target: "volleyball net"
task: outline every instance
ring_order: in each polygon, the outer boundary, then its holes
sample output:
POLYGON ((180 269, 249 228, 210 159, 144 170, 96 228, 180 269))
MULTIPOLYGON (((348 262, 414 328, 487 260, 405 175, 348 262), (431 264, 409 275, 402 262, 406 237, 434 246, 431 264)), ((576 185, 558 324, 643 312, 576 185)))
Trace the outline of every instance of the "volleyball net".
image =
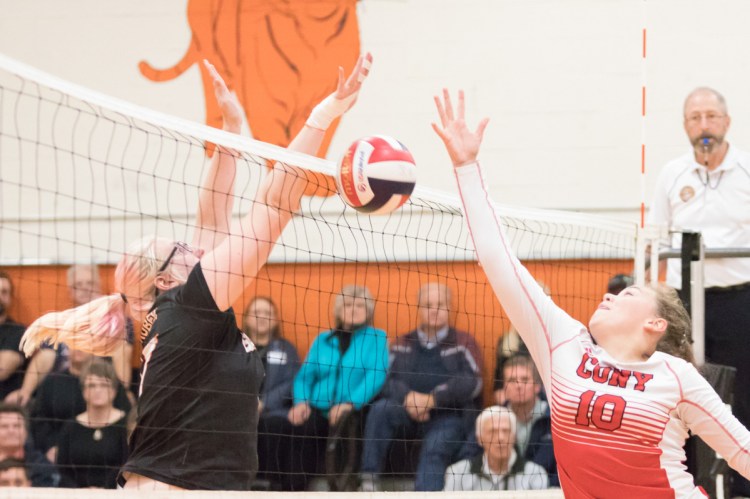
MULTIPOLYGON (((367 286, 375 301, 374 327, 385 332, 391 345, 419 325, 418 290, 430 281, 448 287, 452 293, 449 321, 456 329, 470 333, 477 346, 473 368, 479 380, 472 401, 452 410, 466 421, 465 444, 471 440, 474 419, 482 408, 495 404, 496 390, 503 392, 496 379, 497 359, 509 356, 501 341, 511 327, 477 262, 457 197, 418 186, 407 205, 388 215, 369 217, 344 206, 324 176, 335 173, 333 163, 154 112, 84 89, 0 56, 0 268, 13 278, 14 296, 9 315, 26 325, 46 311, 69 308, 73 304, 65 271, 71 264, 98 264, 103 292, 113 292, 113 268, 131 241, 153 234, 179 241, 191 240, 200 185, 217 146, 237 151, 236 219, 259 200, 254 197, 270 163, 278 160, 319 174, 318 195, 306 197, 301 210, 282 235, 256 282, 234 307, 240 327, 244 326, 243 310, 255 296, 268 296, 278 307, 281 335, 293 345, 303 363, 316 336, 334 327, 334 298, 345 285, 367 286)), ((499 206, 514 251, 560 306, 584 323, 599 302, 612 275, 632 272, 638 249, 636 225, 576 214, 499 206)), ((316 469, 304 469, 306 488, 324 488, 354 489, 361 453, 368 410, 378 396, 375 388, 360 421, 352 431, 323 435, 320 450, 294 448, 294 452, 315 453, 316 469)), ((393 489, 413 487, 421 435, 398 435, 390 448, 382 477, 405 480, 407 485, 393 485, 393 489)), ((53 412, 44 414, 38 392, 29 404, 31 435, 39 423, 52 421, 60 430, 64 421, 53 412)), ((260 470, 276 445, 291 445, 280 432, 263 435, 262 424, 259 437, 266 438, 260 470)), ((150 492, 147 497, 213 497, 210 493, 150 492)), ((12 491, 13 498, 56 497, 45 492, 29 489, 12 491)), ((420 376, 420 372, 389 372, 385 363, 378 378, 420 376)), ((278 468, 274 477, 259 475, 259 486, 274 489, 274 481, 286 471, 278 468)), ((515 497, 560 497, 559 491, 514 493, 515 497)), ((140 346, 134 341, 131 367, 137 372, 140 346)), ((284 411, 291 405, 292 393, 284 394, 284 411)), ((61 372, 70 360, 58 357, 61 372)), ((81 491, 76 497, 87 497, 93 492, 81 491)), ((283 362, 275 356, 268 363, 283 362)))

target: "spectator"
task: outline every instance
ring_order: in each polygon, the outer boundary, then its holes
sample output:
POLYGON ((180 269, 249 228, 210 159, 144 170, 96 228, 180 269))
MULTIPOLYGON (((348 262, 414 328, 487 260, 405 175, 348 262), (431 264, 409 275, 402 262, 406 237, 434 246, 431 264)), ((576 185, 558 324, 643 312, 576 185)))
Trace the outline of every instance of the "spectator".
POLYGON ((550 409, 548 403, 540 398, 542 388, 538 373, 532 359, 528 355, 518 354, 506 361, 503 367, 504 372, 506 401, 506 405, 514 414, 516 421, 516 451, 527 461, 533 462, 543 467, 549 475, 549 481, 551 486, 559 486, 559 480, 557 476, 557 467, 552 444, 550 409))
POLYGON ((116 489, 116 479, 120 468, 127 458, 127 412, 115 408, 113 404, 119 383, 112 364, 101 359, 95 359, 85 368, 80 377, 80 381, 86 406, 85 411, 66 423, 60 435, 57 462, 61 477, 60 487, 83 488, 90 487, 116 489))
POLYGON ((293 425, 292 434, 313 437, 305 439, 300 451, 303 461, 302 468, 309 473, 316 471, 316 463, 321 461, 324 448, 323 443, 330 430, 353 411, 360 411, 380 390, 385 380, 388 364, 388 353, 386 333, 372 326, 375 303, 368 289, 361 286, 350 285, 344 287, 335 299, 334 308, 335 328, 320 334, 313 343, 304 362, 295 378, 293 390, 295 404, 288 414, 288 421, 293 425))
MULTIPOLYGON (((694 90, 687 97, 684 104, 684 128, 691 145, 689 152, 667 164, 660 172, 650 209, 649 221, 675 229, 701 232, 706 248, 749 248, 750 242, 750 156, 727 142, 725 138, 731 122, 725 98, 714 89, 702 87, 694 90)), ((746 427, 750 425, 750 345, 747 337, 750 325, 750 258, 706 259, 704 270, 705 281, 705 351, 707 360, 736 368, 733 411, 739 421, 746 427)), ((681 288, 680 260, 670 259, 667 265, 667 283, 677 289, 681 288)), ((750 496, 750 482, 733 471, 732 494, 736 496, 750 496)), ((680 247, 680 233, 674 233, 672 247, 680 247)))
POLYGON ((616 295, 626 288, 634 284, 634 280, 632 275, 626 274, 616 274, 608 281, 607 292, 608 293, 616 295))
POLYGON ((34 449, 28 435, 28 423, 24 410, 21 406, 0 403, 0 461, 11 458, 23 461, 26 465, 29 479, 34 487, 52 487, 56 485, 56 478, 53 465, 46 459, 42 453, 34 449))
MULTIPOLYGON (((493 391, 496 405, 505 405, 505 396, 503 372, 503 367, 506 360, 519 353, 529 355, 528 349, 515 328, 512 324, 510 330, 499 338, 496 347, 496 358, 493 391)), ((538 279, 537 282, 543 288, 545 293, 550 296, 551 292, 548 286, 538 279)))
POLYGON ((292 475, 289 465, 291 458, 292 442, 288 434, 289 423, 287 415, 292 405, 292 387, 300 362, 298 354, 294 346, 282 337, 278 310, 272 300, 266 297, 256 297, 248 304, 243 316, 244 332, 253 342, 258 350, 266 375, 261 386, 259 410, 260 414, 258 429, 258 449, 259 465, 258 476, 272 481, 278 484, 282 490, 295 490, 295 481, 300 477, 292 475))
MULTIPOLYGON (((81 375, 88 365, 96 357, 79 350, 70 350, 69 367, 59 374, 54 372, 45 378, 38 390, 34 402, 31 407, 31 416, 33 441, 37 449, 45 454, 50 462, 56 462, 57 444, 61 431, 67 421, 72 419, 86 410, 86 404, 80 380, 81 375)), ((119 382, 116 386, 117 393, 114 404, 117 409, 128 412, 131 406, 124 387, 119 382)))
POLYGON ((20 341, 25 329, 24 326, 12 320, 8 314, 9 309, 12 303, 13 285, 10 275, 0 270, 0 400, 4 399, 11 393, 21 387, 27 362, 25 357, 19 348, 20 341))
MULTIPOLYGON (((103 295, 101 285, 100 268, 96 265, 77 264, 67 268, 67 284, 72 302, 77 306, 87 303, 103 295)), ((131 364, 134 337, 132 321, 128 320, 126 327, 128 328, 127 341, 120 343, 121 347, 112 355, 111 359, 119 380, 126 389, 130 387, 131 381, 133 376, 131 364)))
POLYGON ((23 461, 15 458, 5 458, 0 463, 0 487, 15 487, 19 488, 24 487, 31 487, 31 483, 28 476, 25 464, 23 461))
POLYGON ((528 349, 515 328, 511 326, 510 330, 499 338, 496 347, 496 359, 493 392, 495 403, 498 405, 505 405, 506 400, 505 395, 505 381, 504 377, 503 366, 508 359, 518 354, 523 354, 528 355, 528 349))
MULTIPOLYGON (((26 406, 33 395, 49 373, 64 373, 70 366, 70 349, 68 345, 61 343, 54 348, 50 345, 45 345, 34 353, 30 361, 21 385, 18 389, 7 396, 6 401, 26 406)), ((82 305, 102 296, 98 265, 72 265, 67 272, 67 283, 69 295, 75 306, 82 305)), ((127 342, 123 342, 112 357, 118 377, 127 388, 132 377, 131 359, 133 338, 132 323, 128 322, 128 328, 127 342)))
POLYGON ((473 458, 460 461, 450 466, 445 473, 445 491, 531 490, 544 489, 548 487, 547 472, 539 465, 524 458, 522 454, 518 454, 515 448, 516 440, 516 418, 514 413, 506 407, 493 406, 482 411, 476 421, 475 435, 484 452, 473 458))
POLYGON ((403 433, 409 438, 418 436, 422 438, 415 485, 417 491, 442 491, 445 471, 457 454, 464 440, 471 416, 476 407, 475 400, 480 393, 482 385, 480 351, 471 335, 456 330, 449 325, 450 289, 431 282, 420 289, 418 300, 419 325, 417 329, 399 338, 391 348, 391 364, 382 396, 370 409, 365 426, 365 437, 361 468, 362 478, 361 490, 370 491, 379 489, 379 479, 391 442, 403 433))

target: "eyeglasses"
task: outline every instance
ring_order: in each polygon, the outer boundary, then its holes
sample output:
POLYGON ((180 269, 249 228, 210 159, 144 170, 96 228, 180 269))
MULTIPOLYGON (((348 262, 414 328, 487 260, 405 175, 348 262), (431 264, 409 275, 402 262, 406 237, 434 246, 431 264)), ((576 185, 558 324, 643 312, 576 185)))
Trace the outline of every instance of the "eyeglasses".
POLYGON ((158 270, 157 273, 163 272, 168 266, 178 250, 182 252, 189 253, 194 253, 196 249, 186 243, 182 242, 175 242, 172 250, 161 266, 158 270))
POLYGON ((91 390, 89 389, 103 388, 108 389, 112 387, 112 386, 111 382, 107 381, 108 382, 86 382, 83 386, 84 390, 85 389, 91 390))
POLYGON ((520 384, 524 384, 522 385, 533 383, 534 380, 532 378, 522 377, 518 378, 512 377, 514 378, 510 378, 505 382, 508 384, 513 383, 520 384))
POLYGON ((687 122, 693 125, 698 124, 704 119, 705 119, 707 123, 712 123, 712 124, 717 122, 727 115, 719 113, 711 112, 706 113, 694 113, 690 115, 685 118, 687 122))

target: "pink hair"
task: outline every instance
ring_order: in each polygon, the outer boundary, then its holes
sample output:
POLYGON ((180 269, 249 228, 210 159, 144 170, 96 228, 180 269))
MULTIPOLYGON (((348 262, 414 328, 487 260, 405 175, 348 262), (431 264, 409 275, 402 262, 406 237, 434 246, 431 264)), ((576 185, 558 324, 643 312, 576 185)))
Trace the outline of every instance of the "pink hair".
POLYGON ((45 341, 56 347, 59 343, 65 343, 71 348, 80 350, 100 356, 109 356, 115 351, 121 341, 125 339, 125 304, 119 293, 98 298, 88 303, 64 311, 47 313, 36 320, 27 328, 20 345, 27 357, 32 355, 45 341))
POLYGON ((120 260, 115 271, 115 285, 117 293, 98 298, 88 303, 64 311, 47 313, 32 323, 26 331, 21 342, 21 348, 27 356, 31 356, 43 343, 48 342, 55 346, 63 342, 72 348, 100 356, 110 356, 125 338, 126 303, 130 305, 131 313, 136 315, 136 319, 141 320, 153 304, 156 288, 154 283, 159 268, 171 250, 172 244, 167 238, 149 237, 134 242, 120 260))

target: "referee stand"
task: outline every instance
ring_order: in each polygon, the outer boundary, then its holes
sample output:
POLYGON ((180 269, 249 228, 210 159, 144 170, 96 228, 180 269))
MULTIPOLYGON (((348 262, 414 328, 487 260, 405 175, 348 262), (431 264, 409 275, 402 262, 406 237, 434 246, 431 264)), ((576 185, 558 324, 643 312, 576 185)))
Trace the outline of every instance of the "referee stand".
MULTIPOLYGON (((731 407, 733 399, 736 369, 730 366, 705 362, 705 292, 703 262, 705 258, 750 257, 750 249, 739 248, 735 249, 704 249, 701 234, 696 232, 683 232, 681 248, 664 250, 659 253, 659 259, 674 258, 681 258, 682 287, 679 294, 692 320, 692 336, 691 341, 698 370, 706 379, 725 403, 731 407)), ((686 443, 687 467, 694 477, 696 485, 702 487, 710 496, 719 499, 730 498, 729 468, 725 460, 699 438, 692 435, 686 443)))

